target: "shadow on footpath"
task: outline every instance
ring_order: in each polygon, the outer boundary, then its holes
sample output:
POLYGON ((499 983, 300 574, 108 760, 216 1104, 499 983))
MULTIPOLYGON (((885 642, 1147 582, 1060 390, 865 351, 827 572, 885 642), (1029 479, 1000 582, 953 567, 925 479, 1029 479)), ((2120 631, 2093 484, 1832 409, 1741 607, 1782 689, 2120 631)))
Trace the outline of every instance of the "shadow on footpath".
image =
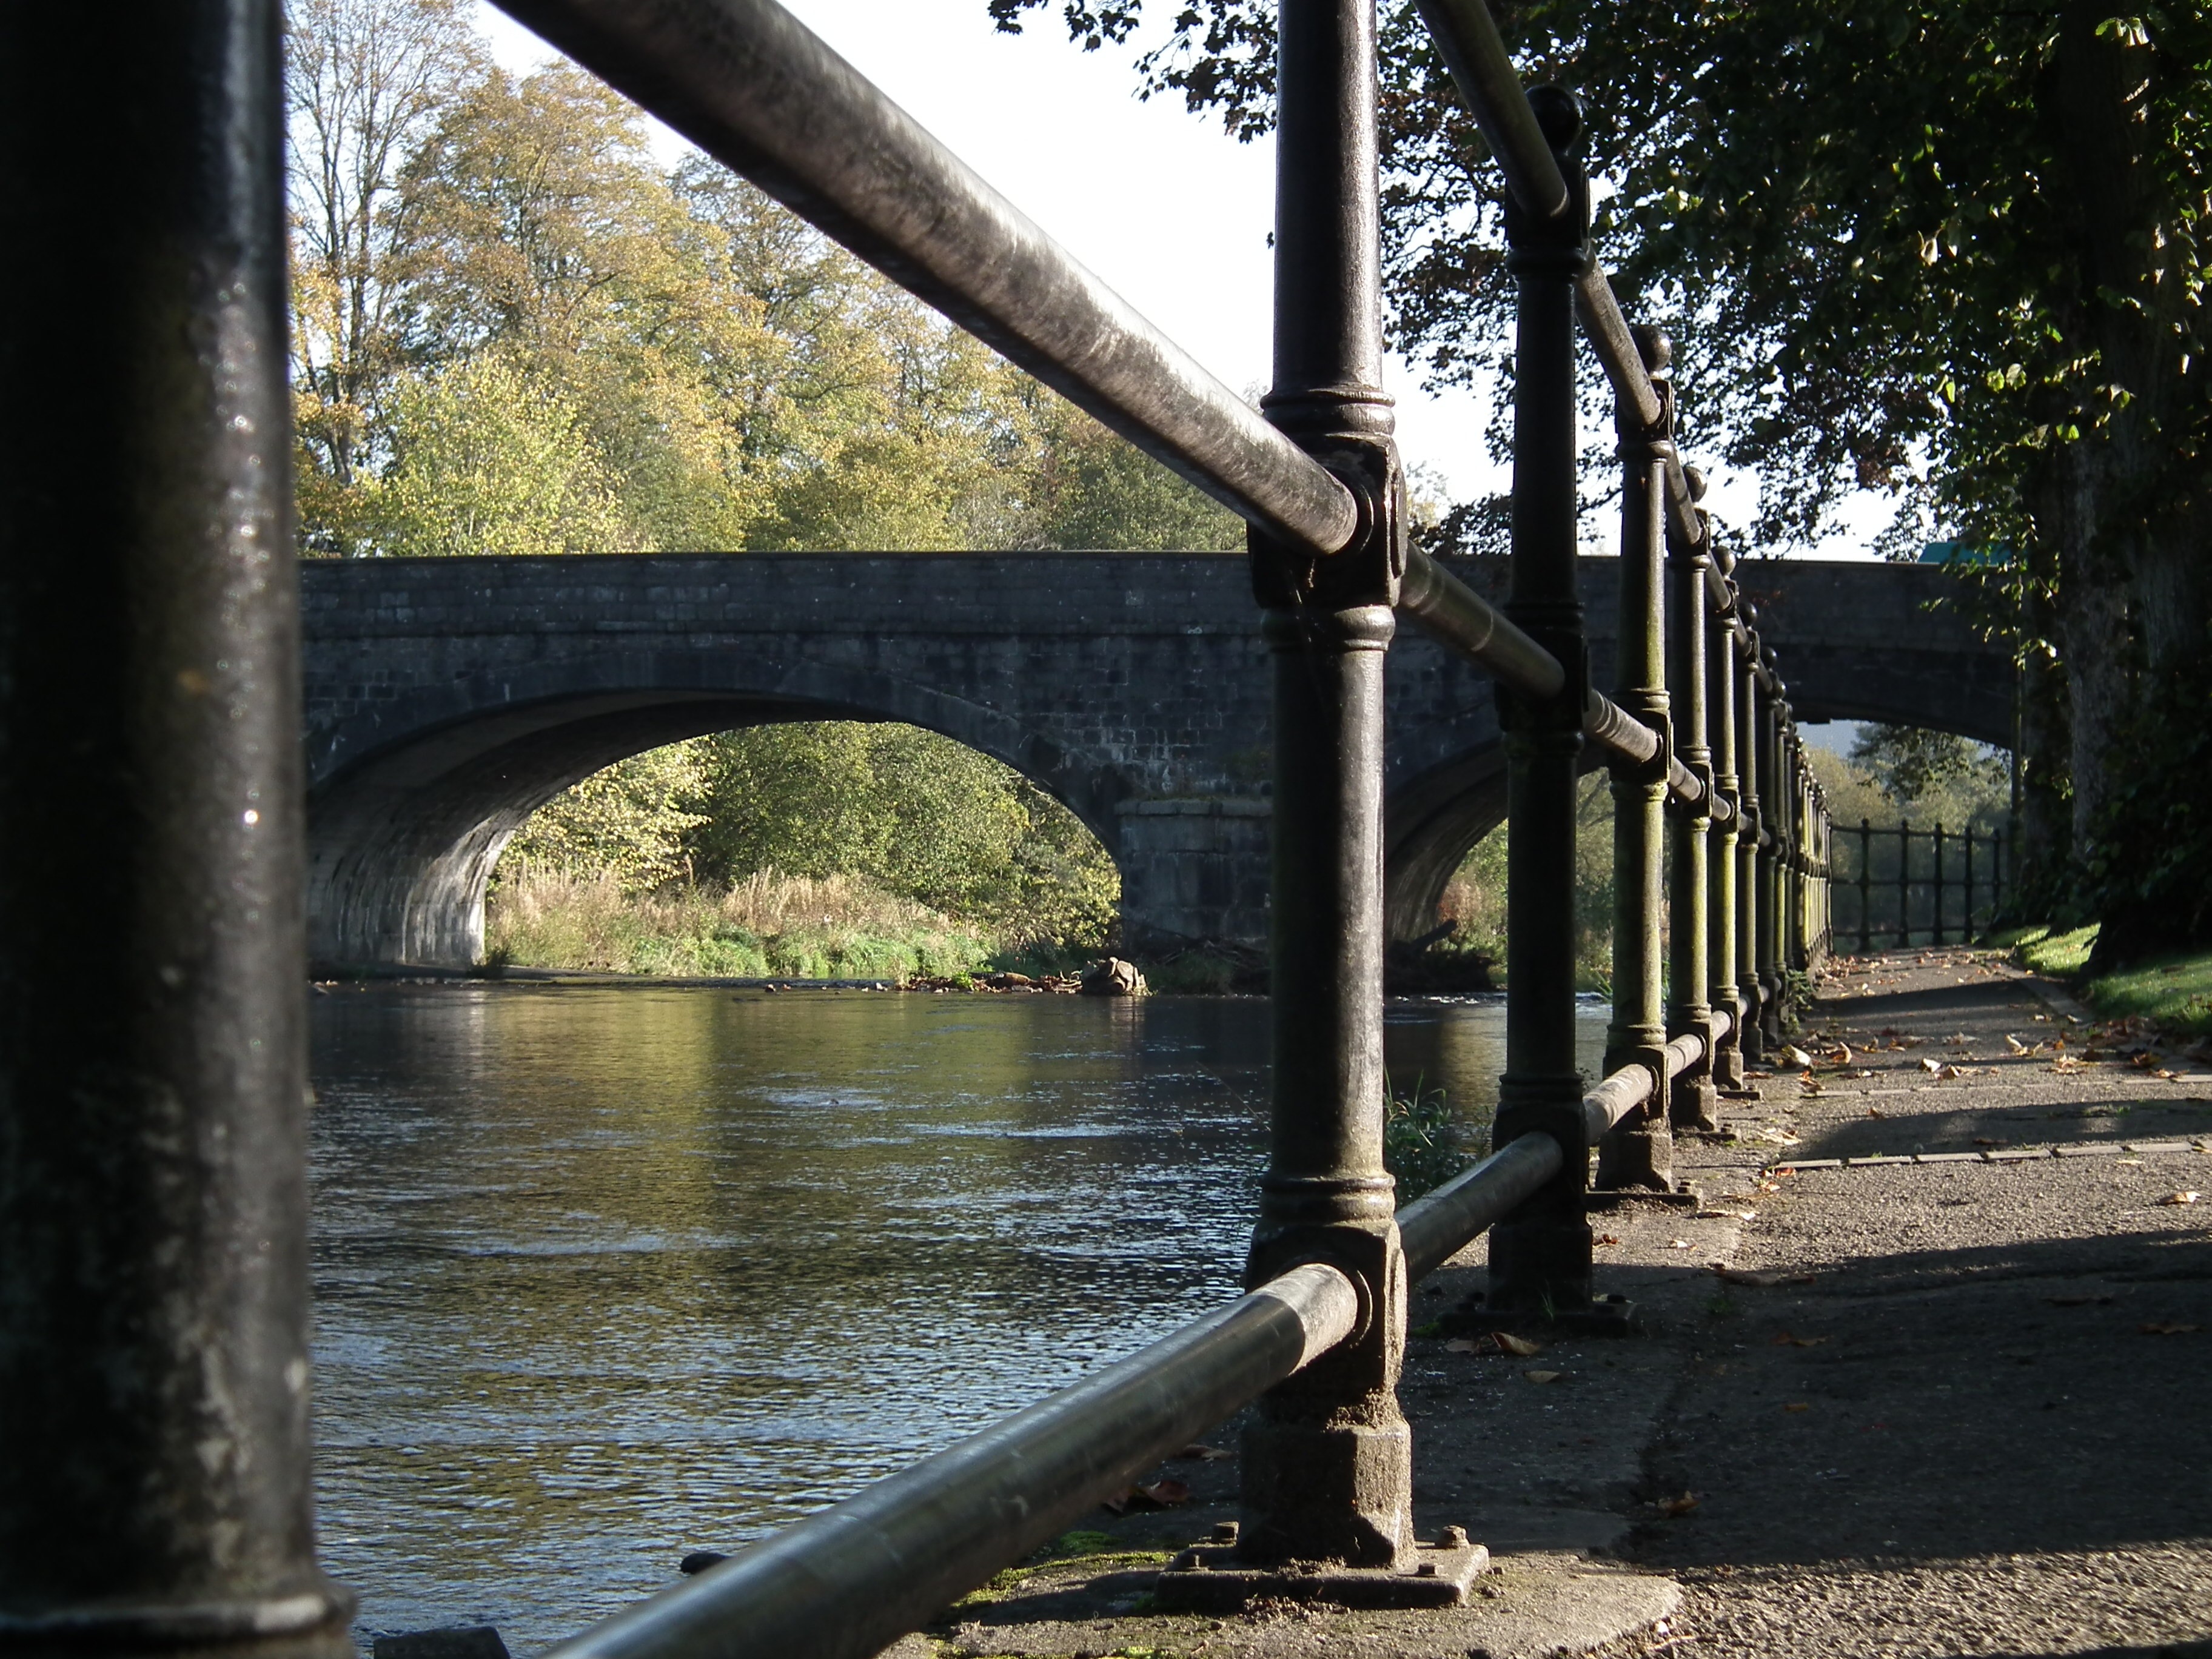
POLYGON ((2103 1548, 2212 1537, 2212 1445, 2201 1424, 2212 1362, 2212 1241, 2197 1233, 2137 1233, 1911 1252, 1808 1267, 1813 1282, 1730 1291, 1687 1336, 1693 1358, 1646 1462, 1645 1504, 1627 1553, 1650 1566, 1753 1565, 1899 1557, 1927 1560, 2103 1548), (1689 1493, 1698 1501, 1678 1518, 1662 1518, 1656 1503, 1689 1493))

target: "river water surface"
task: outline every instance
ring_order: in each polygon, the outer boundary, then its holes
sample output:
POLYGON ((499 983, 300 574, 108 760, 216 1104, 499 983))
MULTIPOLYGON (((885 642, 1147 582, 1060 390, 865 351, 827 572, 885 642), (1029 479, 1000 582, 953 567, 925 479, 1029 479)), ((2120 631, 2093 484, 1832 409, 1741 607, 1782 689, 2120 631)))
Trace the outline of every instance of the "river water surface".
MULTIPOLYGON (((733 1546, 839 1498, 1233 1297, 1264 1152, 1267 1003, 1243 999, 1089 999, 489 985, 337 988, 315 1000, 313 1160, 319 1498, 324 1562, 362 1597, 358 1633, 495 1623, 518 1654, 535 1650, 669 1581, 687 1550, 733 1546)), ((1471 1127, 1486 1121, 1502 1060, 1502 1006, 1407 1001, 1388 1010, 1392 1074, 1443 1084, 1471 1127)), ((1586 1007, 1584 1069, 1595 1074, 1604 1013, 1586 1007)))

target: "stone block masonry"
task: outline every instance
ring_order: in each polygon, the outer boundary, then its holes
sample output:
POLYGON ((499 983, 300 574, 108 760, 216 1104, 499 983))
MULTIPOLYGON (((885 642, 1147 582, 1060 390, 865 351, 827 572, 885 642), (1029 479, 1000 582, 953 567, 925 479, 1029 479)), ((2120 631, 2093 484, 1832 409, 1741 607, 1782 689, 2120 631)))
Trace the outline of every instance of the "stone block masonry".
MULTIPOLYGON (((483 884, 500 851, 531 811, 563 787, 630 753, 686 737, 780 720, 904 720, 952 737, 1017 769, 1064 802, 1095 832, 1122 871, 1124 932, 1133 945, 1265 937, 1269 751, 1267 662, 1243 558, 1225 555, 887 553, 309 561, 303 573, 313 952, 325 964, 465 966, 481 958, 483 884)), ((1739 567, 1784 664, 1800 719, 1866 718, 1918 723, 2001 742, 2010 732, 2010 671, 1955 615, 1928 610, 1948 579, 1918 567, 1775 560, 1739 567)), ((1425 932, 1451 869, 1504 813, 1503 780, 1490 688, 1482 677, 1407 628, 1390 656, 1389 892, 1394 933, 1425 932)), ((1587 559, 1582 574, 1600 685, 1610 684, 1613 560, 1587 559)), ((1488 589, 1504 578, 1476 559, 1469 579, 1488 589)))

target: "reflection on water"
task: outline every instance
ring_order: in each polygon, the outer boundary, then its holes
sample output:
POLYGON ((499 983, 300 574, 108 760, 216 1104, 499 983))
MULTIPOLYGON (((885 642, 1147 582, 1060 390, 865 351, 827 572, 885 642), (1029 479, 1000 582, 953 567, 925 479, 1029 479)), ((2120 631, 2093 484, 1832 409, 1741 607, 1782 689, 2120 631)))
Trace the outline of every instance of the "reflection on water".
MULTIPOLYGON (((315 1001, 314 1207, 319 1483, 325 1561, 362 1596, 361 1632, 495 1622, 519 1651, 540 1646, 665 1582, 685 1550, 732 1545, 816 1509, 1131 1350, 1234 1294, 1264 1145, 1266 1004, 1231 999, 1097 1000, 490 986, 345 988, 315 1001)), ((1486 1116, 1502 1058, 1498 1007, 1406 1003, 1389 1009, 1392 1072, 1444 1083, 1464 1115, 1486 1116)), ((1602 1013, 1584 1021, 1585 1067, 1595 1070, 1602 1013)))

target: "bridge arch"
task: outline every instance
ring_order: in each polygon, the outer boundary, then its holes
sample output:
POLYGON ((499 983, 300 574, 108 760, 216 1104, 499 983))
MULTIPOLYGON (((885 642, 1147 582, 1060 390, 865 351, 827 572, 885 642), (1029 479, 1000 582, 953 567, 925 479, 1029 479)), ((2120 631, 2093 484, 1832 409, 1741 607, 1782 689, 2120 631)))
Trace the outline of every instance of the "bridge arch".
POLYGON ((407 690, 327 729, 315 750, 309 804, 310 956, 326 966, 389 963, 465 969, 483 959, 485 886, 501 854, 532 811, 574 783, 633 754, 689 738, 757 725, 805 720, 898 721, 933 731, 1007 764, 1067 806, 1115 854, 1116 803, 1128 786, 1115 768, 1072 750, 998 710, 861 665, 782 661, 718 650, 654 648, 597 652, 407 690))

